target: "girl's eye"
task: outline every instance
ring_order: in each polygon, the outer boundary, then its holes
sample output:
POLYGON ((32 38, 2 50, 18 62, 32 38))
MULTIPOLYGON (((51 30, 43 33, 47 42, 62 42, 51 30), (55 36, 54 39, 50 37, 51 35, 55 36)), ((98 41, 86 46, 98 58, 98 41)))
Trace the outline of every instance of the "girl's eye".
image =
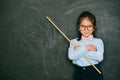
POLYGON ((93 28, 93 26, 91 25, 89 25, 88 28, 93 28))
POLYGON ((88 26, 88 28, 92 28, 92 26, 88 26))
POLYGON ((79 27, 83 28, 86 27, 82 25, 79 27))
POLYGON ((85 28, 85 26, 81 26, 81 28, 85 28))

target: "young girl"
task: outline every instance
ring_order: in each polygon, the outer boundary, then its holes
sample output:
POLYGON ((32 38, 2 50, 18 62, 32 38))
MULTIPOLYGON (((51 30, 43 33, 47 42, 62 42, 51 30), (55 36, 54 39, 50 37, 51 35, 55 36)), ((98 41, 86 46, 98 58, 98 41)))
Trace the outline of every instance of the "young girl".
POLYGON ((82 12, 78 19, 78 23, 76 24, 78 24, 79 38, 78 38, 71 40, 75 45, 76 46, 72 46, 70 43, 70 46, 68 50, 68 56, 71 61, 72 59, 73 64, 75 64, 75 80, 103 80, 103 78, 102 74, 99 74, 84 57, 84 56, 88 57, 91 62, 101 71, 100 69, 100 65, 99 64, 103 59, 104 47, 103 42, 102 40, 98 38, 94 38, 94 36, 93 36, 96 29, 95 28, 96 24, 96 20, 95 16, 91 13, 87 11, 82 12))

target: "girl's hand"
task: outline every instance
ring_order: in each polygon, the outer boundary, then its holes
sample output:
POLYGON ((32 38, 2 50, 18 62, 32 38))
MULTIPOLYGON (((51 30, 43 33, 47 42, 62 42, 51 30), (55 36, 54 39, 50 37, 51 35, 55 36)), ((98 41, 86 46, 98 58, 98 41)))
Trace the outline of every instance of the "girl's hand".
POLYGON ((74 49, 76 49, 80 47, 80 45, 76 45, 75 47, 74 45, 74 49))
POLYGON ((90 44, 85 47, 90 51, 97 51, 96 47, 94 45, 90 44))

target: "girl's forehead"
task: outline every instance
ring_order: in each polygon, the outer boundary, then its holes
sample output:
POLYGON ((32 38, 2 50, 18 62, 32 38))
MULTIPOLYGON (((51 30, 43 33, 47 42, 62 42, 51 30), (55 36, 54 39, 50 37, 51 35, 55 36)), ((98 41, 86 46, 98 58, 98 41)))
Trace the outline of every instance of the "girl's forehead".
POLYGON ((86 24, 93 25, 90 19, 88 18, 84 18, 82 19, 80 24, 85 24, 88 25, 86 24))

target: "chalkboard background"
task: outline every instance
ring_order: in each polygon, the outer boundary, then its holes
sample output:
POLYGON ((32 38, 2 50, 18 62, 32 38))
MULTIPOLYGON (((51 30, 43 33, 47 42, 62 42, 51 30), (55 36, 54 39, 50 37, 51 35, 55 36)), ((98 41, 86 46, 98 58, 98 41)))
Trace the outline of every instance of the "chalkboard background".
POLYGON ((96 15, 97 21, 97 37, 100 37, 104 42, 105 48, 104 57, 104 61, 101 63, 103 75, 104 75, 104 80, 119 80, 120 78, 119 76, 120 72, 120 39, 119 41, 120 37, 119 38, 120 32, 120 20, 119 22, 120 16, 120 1, 118 0, 1 0, 0 3, 0 80, 73 80, 74 71, 74 67, 70 60, 68 59, 67 52, 69 46, 69 42, 49 23, 45 17, 45 16, 49 16, 59 27, 70 39, 76 38, 77 37, 76 26, 76 22, 79 15, 82 11, 87 10, 91 12, 96 15))

